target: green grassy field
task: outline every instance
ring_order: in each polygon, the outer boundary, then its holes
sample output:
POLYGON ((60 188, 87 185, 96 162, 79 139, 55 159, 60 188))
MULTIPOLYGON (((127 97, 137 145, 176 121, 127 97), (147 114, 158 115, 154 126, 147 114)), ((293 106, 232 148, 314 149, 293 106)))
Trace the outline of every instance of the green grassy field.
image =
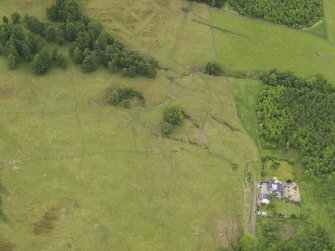
POLYGON ((101 71, 91 75, 84 75, 76 68, 71 68, 67 71, 55 70, 44 77, 36 78, 24 69, 8 73, 5 63, 1 59, 1 90, 6 90, 6 95, 1 95, 1 135, 2 183, 7 191, 3 197, 3 210, 9 222, 0 224, 1 231, 6 238, 16 244, 18 250, 42 250, 54 247, 61 251, 67 244, 77 250, 110 250, 111 246, 117 250, 171 250, 212 249, 237 237, 244 224, 243 212, 244 204, 243 169, 247 154, 256 155, 254 145, 239 123, 235 111, 234 100, 230 93, 230 85, 225 79, 195 74, 171 82, 166 78, 175 73, 161 72, 156 80, 140 79, 133 80, 110 75, 101 71), (127 110, 106 105, 102 98, 105 90, 114 85, 131 86, 142 91, 146 98, 146 107, 127 110), (173 140, 160 137, 160 126, 163 108, 171 102, 179 102, 191 117, 201 125, 199 129, 188 121, 172 135, 173 140), (51 230, 36 235, 34 228, 51 208, 56 208, 56 216, 51 230), (231 235, 218 238, 218 233, 231 228, 231 235), (231 163, 237 163, 240 168, 236 171, 232 170, 231 163))
POLYGON ((310 28, 304 29, 305 32, 318 36, 322 38, 327 39, 327 28, 325 23, 324 20, 321 20, 321 21, 312 27, 310 28))
POLYGON ((327 33, 328 40, 334 43, 335 41, 335 2, 331 0, 325 0, 323 1, 324 7, 325 19, 326 23, 327 33))
MULTIPOLYGON (((119 36, 129 48, 134 48, 143 54, 155 56, 163 69, 154 80, 143 78, 129 79, 100 70, 87 76, 72 64, 67 71, 54 69, 44 77, 35 77, 27 67, 22 66, 16 71, 8 71, 5 58, 0 57, 0 174, 2 206, 5 217, 0 223, 0 244, 11 242, 16 250, 212 250, 239 238, 242 231, 247 229, 250 197, 243 182, 245 165, 259 178, 260 172, 255 107, 261 86, 257 81, 205 76, 198 70, 209 61, 218 60, 228 69, 249 71, 270 69, 291 70, 307 75, 320 72, 334 82, 335 45, 310 34, 238 16, 224 11, 211 9, 204 5, 175 0, 107 1, 79 0, 80 5, 87 15, 101 22, 107 30, 119 36), (146 106, 128 109, 112 107, 106 104, 104 98, 106 90, 117 86, 129 86, 141 91, 146 98, 146 106), (170 138, 162 138, 160 130, 163 110, 169 103, 179 103, 192 118, 176 129, 170 138), (233 164, 237 164, 238 170, 233 170, 233 164)), ((45 9, 53 0, 0 0, 0 15, 9 15, 15 10, 45 19, 45 9)))
POLYGON ((263 162, 264 167, 263 172, 264 170, 264 177, 262 177, 266 180, 273 179, 271 178, 276 177, 280 180, 284 181, 291 180, 295 180, 295 175, 293 166, 291 165, 286 161, 277 161, 280 165, 277 169, 271 168, 271 166, 273 163, 273 161, 271 160, 267 160, 263 162))
POLYGON ((298 218, 300 215, 300 207, 284 200, 274 199, 272 201, 271 199, 271 204, 273 207, 274 208, 270 210, 265 206, 261 206, 261 207, 260 211, 264 211, 267 212, 269 217, 275 217, 274 213, 278 214, 282 214, 286 216, 286 217, 290 217, 293 214, 297 216, 298 218))
MULTIPOLYGON (((255 145, 239 122, 230 83, 224 78, 216 78, 203 75, 196 69, 215 57, 212 40, 208 45, 211 28, 198 24, 193 24, 191 15, 209 15, 208 9, 204 5, 190 6, 195 14, 182 12, 180 1, 140 1, 129 7, 129 3, 112 1, 102 2, 79 1, 88 15, 102 22, 106 29, 119 35, 130 48, 135 48, 147 55, 155 55, 163 67, 173 69, 160 71, 155 81, 143 78, 127 79, 101 71, 90 75, 85 75, 72 65, 66 72, 54 69, 45 77, 34 77, 25 66, 14 72, 8 71, 5 60, 1 58, 1 127, 1 180, 6 192, 3 196, 3 210, 7 220, 0 224, 1 237, 15 244, 17 250, 62 250, 66 248, 77 250, 211 250, 237 239, 247 224, 247 218, 244 211, 246 200, 243 182, 244 168, 247 158, 258 156, 255 145), (111 107, 105 104, 103 97, 106 90, 114 86, 130 86, 141 91, 146 99, 146 108, 135 107, 129 110, 111 107), (181 127, 168 139, 161 137, 160 128, 163 109, 172 102, 179 103, 192 118, 181 127), (200 41, 192 47, 187 44, 195 40, 200 41), (237 164, 238 170, 232 170, 232 164, 237 164)), ((35 1, 5 1, 1 14, 10 13, 15 10, 32 13, 43 18, 45 7, 50 3, 35 1)))
POLYGON ((273 24, 239 16, 222 10, 215 10, 212 13, 214 25, 218 27, 215 32, 217 50, 220 56, 220 60, 229 70, 242 70, 247 71, 277 69, 283 71, 289 70, 301 74, 308 76, 314 74, 320 73, 324 74, 327 78, 335 83, 335 45, 326 40, 303 31, 299 31, 273 24))
POLYGON ((257 129, 257 125, 256 112, 255 108, 257 104, 258 100, 258 96, 262 86, 259 82, 255 80, 241 79, 230 79, 232 84, 239 117, 243 125, 256 144, 260 144, 257 129))

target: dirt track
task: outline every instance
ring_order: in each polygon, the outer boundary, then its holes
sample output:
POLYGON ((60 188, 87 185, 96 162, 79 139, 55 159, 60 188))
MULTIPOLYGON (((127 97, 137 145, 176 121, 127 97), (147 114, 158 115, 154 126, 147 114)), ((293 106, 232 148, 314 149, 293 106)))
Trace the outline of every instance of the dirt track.
POLYGON ((257 217, 256 212, 257 194, 257 184, 255 181, 253 187, 252 199, 252 203, 250 219, 250 228, 249 230, 251 234, 256 235, 256 219, 257 217))

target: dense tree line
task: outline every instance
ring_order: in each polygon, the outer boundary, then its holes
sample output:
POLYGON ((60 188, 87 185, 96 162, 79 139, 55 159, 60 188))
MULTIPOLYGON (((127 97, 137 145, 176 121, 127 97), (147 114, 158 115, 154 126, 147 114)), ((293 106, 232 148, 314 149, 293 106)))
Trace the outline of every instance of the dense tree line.
POLYGON ((253 17, 263 19, 272 22, 286 25, 290 27, 297 28, 307 27, 311 26, 317 22, 322 18, 323 14, 323 9, 322 0, 254 0, 228 0, 229 4, 241 14, 246 15, 253 17))
MULTIPOLYGON (((158 63, 154 58, 145 59, 135 51, 126 51, 120 40, 103 30, 101 23, 92 21, 82 13, 76 1, 70 0, 56 0, 55 4, 47 9, 47 16, 52 21, 61 23, 60 28, 65 40, 72 43, 70 53, 75 63, 81 65, 83 72, 91 72, 97 69, 98 65, 102 65, 112 72, 122 71, 125 76, 133 77, 139 75, 151 77, 155 77, 156 73, 156 68, 158 63)), ((41 36, 46 36, 48 28, 38 28, 43 26, 40 25, 36 22, 36 29, 41 36)), ((58 29, 49 28, 52 38, 58 29)))
POLYGON ((212 7, 214 7, 221 8, 223 5, 225 1, 226 0, 188 0, 191 1, 203 3, 205 3, 212 7))
POLYGON ((101 64, 111 72, 117 72, 121 71, 126 76, 133 77, 137 75, 147 76, 153 79, 156 75, 156 69, 159 63, 153 58, 145 59, 140 54, 135 51, 127 51, 120 40, 108 33, 104 32, 101 24, 97 22, 92 21, 81 12, 79 6, 75 0, 56 0, 54 5, 47 9, 47 15, 50 20, 57 23, 49 24, 51 23, 42 22, 35 17, 26 15, 21 22, 21 17, 18 12, 13 13, 11 22, 7 17, 3 17, 3 23, 0 27, 0 54, 4 54, 8 59, 8 65, 10 69, 16 69, 19 63, 24 62, 31 63, 34 74, 45 74, 53 63, 64 68, 66 65, 66 57, 58 51, 52 55, 46 50, 41 51, 47 41, 62 45, 67 41, 71 43, 70 54, 76 64, 80 65, 83 72, 88 73, 96 70, 101 64))
POLYGON ((280 73, 274 70, 262 75, 261 79, 268 87, 264 88, 260 96, 257 111, 257 115, 259 123, 259 131, 262 139, 265 146, 274 148, 281 147, 292 148, 296 149, 301 153, 303 164, 309 172, 317 177, 322 177, 335 178, 335 89, 322 75, 317 75, 311 78, 305 78, 299 77, 290 72, 280 73))
POLYGON ((40 20, 33 16, 28 16, 27 14, 24 18, 24 21, 28 30, 42 37, 49 42, 54 42, 58 44, 59 45, 63 45, 65 41, 63 31, 55 25, 48 23, 41 22, 40 20))
POLYGON ((64 67, 66 66, 66 58, 62 53, 58 52, 54 59, 45 48, 45 41, 41 38, 42 32, 39 31, 40 24, 35 18, 25 17, 24 19, 28 27, 28 31, 21 23, 21 17, 17 12, 13 12, 11 22, 7 17, 3 17, 3 22, 0 26, 0 53, 7 57, 8 61, 8 67, 13 70, 17 68, 20 63, 27 63, 31 64, 32 70, 36 75, 42 75, 48 71, 54 62, 57 65, 64 67), (26 21, 28 20, 35 20, 33 21, 26 21), (31 24, 35 22, 37 24, 31 24))

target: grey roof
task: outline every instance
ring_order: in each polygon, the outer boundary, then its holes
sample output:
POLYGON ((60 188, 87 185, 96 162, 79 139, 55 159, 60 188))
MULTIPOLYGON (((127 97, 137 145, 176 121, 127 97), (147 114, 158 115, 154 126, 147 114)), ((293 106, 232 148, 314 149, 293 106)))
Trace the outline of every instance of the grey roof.
POLYGON ((267 194, 260 193, 259 195, 259 199, 260 201, 264 199, 270 200, 270 196, 271 195, 267 194))
POLYGON ((275 180, 270 180, 266 183, 268 183, 269 188, 271 192, 272 193, 276 194, 278 196, 282 197, 284 192, 284 184, 282 182, 275 180))

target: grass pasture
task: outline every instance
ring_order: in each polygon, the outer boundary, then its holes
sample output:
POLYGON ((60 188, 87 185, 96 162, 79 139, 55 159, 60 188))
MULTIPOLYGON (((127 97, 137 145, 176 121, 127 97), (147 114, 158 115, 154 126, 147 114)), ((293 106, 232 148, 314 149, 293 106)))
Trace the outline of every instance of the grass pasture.
POLYGON ((327 37, 329 41, 335 43, 335 2, 331 0, 325 0, 323 1, 324 7, 325 19, 327 31, 327 37))
POLYGON ((291 203, 287 201, 283 200, 276 199, 272 199, 271 202, 271 208, 267 206, 261 206, 260 211, 264 211, 267 212, 269 217, 278 217, 274 214, 281 214, 285 216, 285 217, 289 217, 294 214, 295 216, 299 217, 301 212, 300 213, 301 210, 299 206, 291 203))
POLYGON ((6 192, 2 195, 4 213, 7 220, 0 223, 2 237, 14 244, 17 250, 125 250, 213 250, 220 245, 237 238, 245 223, 243 174, 247 156, 257 156, 254 144, 239 122, 229 82, 223 78, 210 77, 199 73, 181 76, 171 71, 160 71, 156 80, 142 78, 128 79, 102 71, 88 75, 82 74, 78 68, 71 65, 67 71, 54 69, 45 77, 36 77, 23 67, 16 71, 7 71, 5 60, 1 57, 0 68, 2 73, 0 80, 1 95, 0 99, 1 127, 1 182, 6 192), (123 108, 109 106, 103 101, 104 91, 113 86, 130 86, 141 91, 146 99, 146 108, 134 107, 128 110, 123 108), (169 139, 161 137, 160 126, 164 107, 172 102, 178 102, 193 119, 175 131, 169 139), (232 163, 236 163, 239 169, 232 171, 232 163), (220 232, 229 233, 219 236, 220 232))
POLYGON ((221 29, 215 29, 216 44, 221 63, 227 68, 231 70, 243 71, 267 70, 275 68, 281 71, 292 71, 307 76, 319 73, 323 74, 330 80, 335 83, 335 45, 326 40, 308 33, 253 19, 239 16, 235 14, 221 10, 212 10, 213 24, 221 29))
MULTIPOLYGON (((101 71, 90 75, 83 75, 78 68, 71 66, 66 72, 54 69, 46 76, 37 78, 30 73, 28 67, 21 66, 19 70, 14 72, 8 71, 5 60, 1 57, 0 66, 1 112, 0 131, 1 181, 5 191, 2 195, 2 206, 7 221, 0 223, 1 241, 18 250, 186 250, 211 250, 238 238, 246 223, 244 211, 245 196, 243 182, 244 168, 247 156, 257 156, 255 146, 239 122, 230 84, 223 78, 215 78, 196 73, 189 73, 195 58, 198 67, 203 65, 215 55, 208 53, 206 34, 210 35, 210 28, 199 24, 194 28, 190 15, 181 10, 182 4, 178 1, 142 1, 130 5, 128 1, 103 1, 99 2, 79 1, 88 15, 102 22, 105 28, 120 36, 130 48, 136 48, 143 53, 156 56, 162 65, 176 69, 161 71, 155 80, 141 78, 127 79, 101 71), (127 110, 106 105, 102 97, 111 86, 130 86, 141 91, 146 99, 146 108, 137 107, 127 110), (163 109, 171 102, 179 102, 192 119, 176 130, 170 139, 162 138, 160 131, 163 109), (196 44, 199 48, 187 46, 189 42, 195 40, 203 41, 196 44), (237 170, 232 170, 233 164, 237 166, 237 170)), ((15 10, 45 18, 45 9, 52 1, 5 1, 0 11, 2 15, 10 14, 15 10)), ((194 11, 198 15, 208 15, 208 9, 196 4, 194 11)))
MULTIPOLYGON (((106 1, 78 0, 87 15, 101 22, 106 29, 120 37, 128 47, 157 58, 162 68, 154 80, 140 77, 132 79, 110 74, 103 70, 87 75, 71 64, 66 71, 54 69, 44 77, 35 77, 26 66, 20 66, 17 71, 8 71, 5 58, 0 57, 0 190, 4 216, 0 224, 0 243, 14 250, 213 250, 238 238, 247 225, 250 195, 246 191, 243 181, 246 169, 260 173, 256 120, 254 108, 261 85, 257 81, 207 76, 198 70, 209 61, 218 60, 230 70, 247 71, 272 69, 290 70, 307 75, 322 73, 335 83, 335 45, 314 35, 243 17, 222 10, 210 9, 205 5, 176 0, 106 1), (104 99, 105 91, 116 86, 133 87, 145 95, 145 107, 136 106, 126 109, 107 105, 104 99), (190 118, 168 138, 163 138, 160 131, 163 109, 172 102, 180 104, 190 118)), ((14 10, 45 19, 45 10, 53 0, 0 0, 0 15, 10 15, 14 10)), ((327 222, 323 213, 322 224, 327 222)), ((328 32, 330 23, 326 19, 328 32)))
POLYGON ((274 160, 276 161, 271 160, 267 160, 263 162, 263 169, 264 175, 263 179, 266 180, 273 179, 271 178, 276 177, 280 180, 285 182, 288 180, 295 180, 295 178, 294 167, 291 165, 286 161, 274 160), (279 167, 277 168, 273 168, 272 166, 274 162, 278 162, 279 163, 279 167))
POLYGON ((293 214, 300 217, 300 207, 297 205, 291 203, 284 200, 272 200, 273 205, 275 209, 274 210, 278 213, 288 216, 294 215, 293 214))
POLYGON ((231 83, 233 87, 233 92, 235 99, 239 117, 242 124, 245 128, 254 141, 259 144, 258 132, 257 131, 256 107, 258 100, 258 96, 262 86, 258 81, 245 79, 230 79, 231 83))
POLYGON ((327 28, 325 23, 324 20, 321 20, 320 22, 316 24, 312 27, 303 30, 306 31, 308 33, 318 36, 322 38, 327 39, 327 28))

